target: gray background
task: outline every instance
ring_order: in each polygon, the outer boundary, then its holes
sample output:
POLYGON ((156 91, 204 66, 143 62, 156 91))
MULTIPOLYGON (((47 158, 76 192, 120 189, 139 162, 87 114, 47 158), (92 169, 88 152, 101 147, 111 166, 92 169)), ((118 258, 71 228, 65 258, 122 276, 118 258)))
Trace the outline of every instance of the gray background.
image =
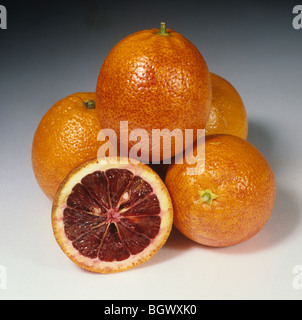
POLYGON ((302 264, 302 211, 301 132, 300 128, 302 96, 302 30, 294 30, 292 26, 294 2, 288 1, 173 1, 25 1, 2 1, 0 4, 6 5, 8 12, 8 30, 0 30, 0 178, 0 265, 7 269, 7 289, 0 289, 0 299, 302 299, 302 290, 293 289, 294 267, 302 264), (277 183, 277 195, 273 215, 263 230, 254 238, 240 245, 223 249, 213 249, 197 245, 174 230, 166 245, 149 262, 124 273, 109 275, 92 274, 80 269, 67 259, 53 238, 50 218, 51 204, 37 185, 31 168, 31 146, 34 133, 41 118, 55 102, 76 91, 94 91, 98 73, 104 59, 114 45, 127 35, 140 30, 157 27, 162 20, 171 28, 184 35, 199 48, 207 62, 210 70, 228 79, 237 89, 245 103, 249 119, 249 140, 265 155, 275 172, 277 183))

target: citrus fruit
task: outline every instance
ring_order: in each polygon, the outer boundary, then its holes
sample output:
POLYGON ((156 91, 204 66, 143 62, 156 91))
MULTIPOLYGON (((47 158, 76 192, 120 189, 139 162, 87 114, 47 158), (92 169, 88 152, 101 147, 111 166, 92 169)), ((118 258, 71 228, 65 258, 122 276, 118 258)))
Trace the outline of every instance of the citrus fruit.
MULTIPOLYGON (((173 156, 181 151, 183 146, 177 146, 175 153, 175 142, 172 138, 171 150, 166 150, 163 154, 163 144, 154 138, 152 149, 152 129, 169 130, 161 133, 165 139, 175 129, 180 129, 174 132, 176 137, 183 137, 185 129, 204 129, 209 113, 211 101, 211 79, 206 62, 196 46, 179 33, 166 28, 163 22, 160 29, 143 30, 128 36, 115 45, 106 58, 101 67, 96 88, 96 106, 99 120, 102 127, 113 129, 120 139, 120 121, 128 121, 128 131, 122 134, 129 134, 135 129, 144 129, 148 134, 148 143, 142 145, 141 150, 140 160, 148 162, 152 154, 157 158, 162 160, 173 156)), ((126 146, 122 143, 128 151, 137 143, 135 139, 126 146)))
POLYGON ((96 115, 95 104, 95 93, 75 93, 57 102, 44 116, 39 124, 34 136, 32 150, 32 163, 34 172, 37 180, 41 188, 48 198, 52 200, 60 184, 68 173, 75 167, 81 163, 90 159, 96 158, 98 149, 102 143, 97 141, 97 137, 101 128, 96 115))
POLYGON ((100 273, 110 273, 123 271, 134 267, 150 259, 165 243, 171 231, 173 220, 173 214, 172 203, 168 192, 163 182, 153 170, 143 163, 134 164, 130 161, 125 164, 125 158, 119 158, 124 161, 112 162, 109 156, 104 163, 97 159, 85 162, 73 170, 66 178, 59 188, 53 203, 52 216, 52 224, 55 237, 62 250, 74 263, 87 270, 100 273))
POLYGON ((275 198, 276 186, 273 171, 264 157, 253 145, 241 138, 230 135, 210 135, 205 137, 205 165, 203 173, 199 175, 188 175, 187 168, 193 165, 181 164, 173 164, 168 170, 165 182, 170 193, 174 208, 174 224, 187 237, 198 243, 215 247, 224 247, 234 245, 249 239, 259 232, 267 222, 272 212, 275 198))
POLYGON ((229 134, 237 136, 246 140, 248 132, 248 122, 246 110, 243 102, 237 90, 225 79, 215 74, 211 73, 212 87, 212 101, 210 113, 205 129, 205 135, 216 134, 229 134))

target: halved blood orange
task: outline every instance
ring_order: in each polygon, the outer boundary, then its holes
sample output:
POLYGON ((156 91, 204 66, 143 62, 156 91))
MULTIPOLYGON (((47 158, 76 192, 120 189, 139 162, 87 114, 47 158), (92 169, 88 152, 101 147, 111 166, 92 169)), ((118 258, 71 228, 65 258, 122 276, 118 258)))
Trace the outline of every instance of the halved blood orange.
POLYGON ((96 159, 86 162, 75 169, 68 175, 59 188, 54 200, 52 212, 52 224, 55 237, 62 250, 74 263, 87 270, 102 273, 110 273, 122 271, 132 268, 150 259, 165 243, 171 231, 173 220, 173 212, 171 199, 165 185, 157 174, 149 167, 143 163, 133 164, 129 159, 127 165, 125 159, 121 158, 114 164, 111 158, 106 158, 106 162, 96 159))

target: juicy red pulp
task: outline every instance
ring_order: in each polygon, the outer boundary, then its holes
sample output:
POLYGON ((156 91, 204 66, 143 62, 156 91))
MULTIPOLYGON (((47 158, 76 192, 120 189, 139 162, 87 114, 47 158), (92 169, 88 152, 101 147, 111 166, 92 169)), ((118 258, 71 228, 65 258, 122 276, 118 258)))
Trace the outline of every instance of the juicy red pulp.
POLYGON ((73 246, 84 256, 93 259, 97 258, 103 261, 121 261, 127 259, 131 254, 134 255, 143 251, 159 233, 161 221, 159 200, 153 192, 152 188, 149 183, 125 169, 110 169, 104 172, 97 171, 88 175, 82 179, 81 183, 77 184, 73 189, 67 200, 67 206, 63 212, 65 233, 68 239, 72 241, 73 246))

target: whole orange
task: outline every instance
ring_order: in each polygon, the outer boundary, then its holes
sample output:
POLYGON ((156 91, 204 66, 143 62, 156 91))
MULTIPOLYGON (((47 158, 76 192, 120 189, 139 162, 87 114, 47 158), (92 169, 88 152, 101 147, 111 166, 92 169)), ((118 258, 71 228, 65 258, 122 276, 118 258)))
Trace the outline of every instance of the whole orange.
POLYGON ((223 247, 237 244, 251 238, 263 228, 272 213, 276 190, 276 185, 273 171, 265 158, 253 145, 241 138, 229 135, 208 135, 205 141, 205 169, 202 174, 193 176, 187 173, 188 164, 173 164, 168 170, 165 182, 172 198, 174 210, 174 224, 187 237, 201 244, 217 247, 223 247))
POLYGON ((57 102, 44 116, 39 124, 34 136, 32 150, 32 163, 34 172, 38 183, 43 191, 49 199, 53 199, 59 186, 67 174, 74 168, 83 162, 92 158, 96 158, 98 149, 102 144, 96 140, 101 128, 96 115, 95 104, 95 93, 75 93, 57 102))
MULTIPOLYGON (((144 129, 148 134, 149 140, 147 144, 142 143, 140 160, 145 160, 153 153, 160 159, 169 158, 169 152, 174 156, 175 142, 172 138, 172 147, 168 152, 168 156, 163 156, 163 145, 153 141, 154 147, 151 152, 152 129, 169 129, 162 134, 166 137, 175 129, 181 129, 177 132, 174 132, 176 137, 182 137, 185 129, 204 129, 209 113, 211 101, 211 79, 206 62, 196 46, 177 32, 165 28, 165 24, 161 23, 161 30, 151 29, 138 32, 128 36, 116 44, 104 61, 100 71, 96 89, 96 106, 99 120, 102 127, 112 129, 116 132, 120 143, 120 121, 128 121, 128 132, 121 133, 123 136, 135 129, 144 129)), ((129 140, 128 151, 137 143, 135 138, 133 142, 129 140)), ((181 150, 182 146, 176 149, 176 154, 181 150)))
POLYGON ((212 101, 210 113, 205 129, 206 131, 206 135, 215 134, 230 134, 246 139, 248 132, 248 122, 246 110, 243 102, 237 90, 232 85, 232 84, 225 79, 215 74, 211 73, 212 87, 212 101))

